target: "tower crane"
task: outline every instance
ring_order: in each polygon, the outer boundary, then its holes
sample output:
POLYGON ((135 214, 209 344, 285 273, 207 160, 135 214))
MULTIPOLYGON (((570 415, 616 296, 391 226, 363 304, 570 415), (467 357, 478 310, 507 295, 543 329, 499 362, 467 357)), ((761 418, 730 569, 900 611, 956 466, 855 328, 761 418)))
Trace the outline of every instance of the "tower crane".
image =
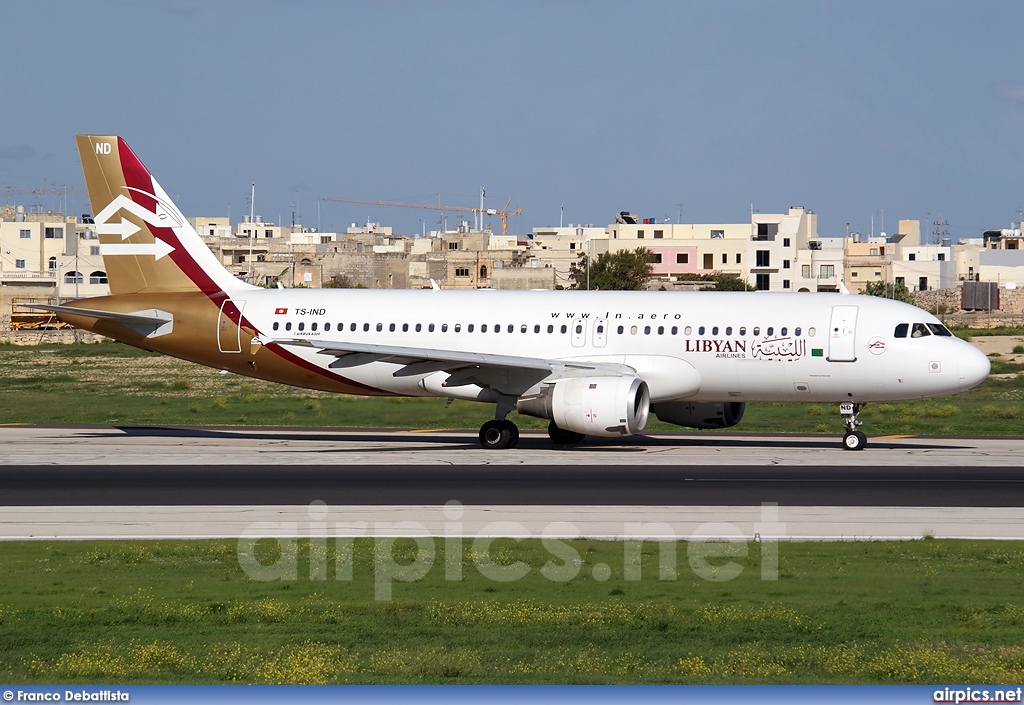
POLYGON ((522 209, 518 208, 510 214, 507 210, 510 203, 513 197, 509 197, 505 207, 496 214, 501 218, 501 229, 502 235, 507 234, 507 223, 509 215, 517 215, 522 213, 522 209))

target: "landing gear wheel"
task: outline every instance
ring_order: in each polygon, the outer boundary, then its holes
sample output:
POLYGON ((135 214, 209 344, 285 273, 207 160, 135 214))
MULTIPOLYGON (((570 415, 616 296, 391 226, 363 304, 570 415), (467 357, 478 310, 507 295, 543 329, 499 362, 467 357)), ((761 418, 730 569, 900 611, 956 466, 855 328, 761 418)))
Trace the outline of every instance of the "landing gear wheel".
MULTIPOLYGON (((482 446, 487 449, 498 450, 507 448, 512 445, 513 431, 515 425, 504 420, 492 420, 483 424, 479 433, 479 439, 482 446)), ((518 440, 518 430, 516 429, 516 440, 518 440)))
POLYGON ((556 425, 554 421, 550 421, 548 428, 548 435, 553 442, 558 445, 574 445, 579 443, 584 439, 585 435, 579 433, 562 429, 556 425))
POLYGON ((866 446, 867 440, 866 434, 860 431, 855 431, 853 432, 848 432, 844 435, 843 442, 843 446, 845 450, 861 450, 866 446))
POLYGON ((516 447, 519 441, 520 433, 516 424, 506 419, 502 421, 503 425, 507 428, 510 434, 509 447, 516 447))
POLYGON ((846 427, 846 432, 843 438, 843 448, 846 450, 861 450, 866 446, 867 440, 867 435, 856 429, 861 423, 858 419, 859 414, 863 408, 863 404, 850 402, 845 402, 840 404, 840 412, 844 419, 844 423, 846 427))

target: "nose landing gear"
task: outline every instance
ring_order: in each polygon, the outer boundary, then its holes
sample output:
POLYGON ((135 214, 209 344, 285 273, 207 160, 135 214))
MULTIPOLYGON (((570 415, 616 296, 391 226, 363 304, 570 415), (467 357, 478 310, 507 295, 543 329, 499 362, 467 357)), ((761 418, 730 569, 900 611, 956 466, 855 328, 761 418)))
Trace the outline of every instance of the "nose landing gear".
POLYGON ((848 402, 840 403, 840 414, 843 415, 846 428, 846 432, 843 438, 843 446, 844 450, 861 450, 867 445, 867 436, 856 428, 863 424, 858 419, 859 414, 863 408, 863 404, 848 402))

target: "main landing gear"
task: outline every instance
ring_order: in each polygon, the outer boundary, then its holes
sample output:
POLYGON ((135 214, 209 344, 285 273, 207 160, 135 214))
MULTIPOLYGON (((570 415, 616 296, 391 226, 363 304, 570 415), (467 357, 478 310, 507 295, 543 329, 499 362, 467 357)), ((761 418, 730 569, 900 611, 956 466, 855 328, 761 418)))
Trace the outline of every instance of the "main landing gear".
POLYGON ((549 423, 548 430, 548 434, 551 440, 557 445, 575 445, 579 443, 585 438, 584 434, 563 429, 557 426, 553 420, 549 423))
POLYGON ((859 414, 863 408, 863 404, 848 402, 840 403, 840 413, 844 418, 844 422, 847 430, 843 438, 843 446, 844 450, 861 450, 866 446, 867 440, 867 436, 856 428, 863 424, 858 419, 859 414))
MULTIPOLYGON (((479 433, 479 442, 484 449, 499 450, 516 447, 520 434, 517 425, 505 418, 514 408, 515 399, 508 397, 501 397, 495 409, 495 419, 488 421, 481 426, 479 433)), ((557 445, 576 445, 584 439, 584 434, 559 428, 552 420, 548 427, 549 438, 557 445)))
POLYGON ((512 422, 505 419, 494 419, 483 424, 479 432, 479 439, 482 446, 487 449, 497 450, 515 447, 519 439, 519 428, 512 422))

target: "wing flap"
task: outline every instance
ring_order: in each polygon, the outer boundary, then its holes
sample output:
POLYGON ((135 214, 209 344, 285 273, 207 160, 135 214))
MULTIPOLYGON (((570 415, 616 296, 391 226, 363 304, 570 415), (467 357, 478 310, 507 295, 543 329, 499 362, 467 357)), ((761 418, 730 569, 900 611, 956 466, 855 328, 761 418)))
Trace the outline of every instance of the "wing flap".
POLYGON ((339 359, 330 366, 355 366, 377 361, 395 362, 404 365, 392 374, 396 377, 411 376, 440 371, 452 372, 469 367, 540 371, 557 376, 569 376, 583 373, 634 374, 635 370, 625 365, 604 362, 592 363, 585 361, 566 361, 511 355, 443 349, 438 349, 351 342, 328 341, 320 339, 273 339, 265 342, 299 346, 316 349, 319 354, 334 355, 339 359))

